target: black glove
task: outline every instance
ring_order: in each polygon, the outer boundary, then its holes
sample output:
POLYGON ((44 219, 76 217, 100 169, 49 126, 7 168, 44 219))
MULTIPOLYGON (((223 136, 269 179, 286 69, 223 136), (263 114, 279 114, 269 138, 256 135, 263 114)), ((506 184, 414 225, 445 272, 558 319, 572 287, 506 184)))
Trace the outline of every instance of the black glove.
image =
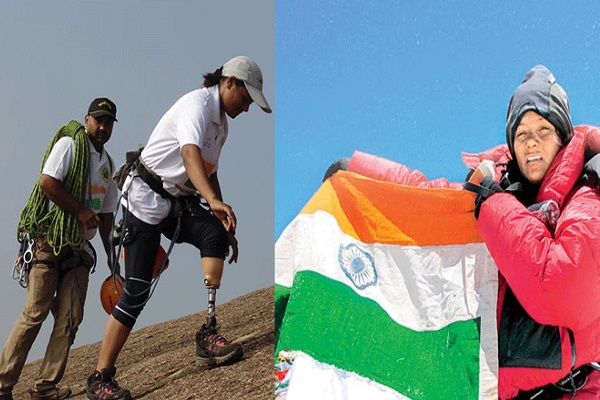
POLYGON ((476 218, 478 218, 481 205, 484 201, 494 194, 503 192, 503 190, 497 182, 493 178, 488 176, 484 176, 480 181, 479 185, 475 185, 467 181, 464 186, 465 189, 475 192, 477 195, 475 199, 475 208, 474 212, 476 218))
POLYGON ((596 154, 584 165, 583 172, 581 179, 584 185, 592 187, 598 187, 600 184, 600 177, 599 179, 600 171, 600 154, 596 154))

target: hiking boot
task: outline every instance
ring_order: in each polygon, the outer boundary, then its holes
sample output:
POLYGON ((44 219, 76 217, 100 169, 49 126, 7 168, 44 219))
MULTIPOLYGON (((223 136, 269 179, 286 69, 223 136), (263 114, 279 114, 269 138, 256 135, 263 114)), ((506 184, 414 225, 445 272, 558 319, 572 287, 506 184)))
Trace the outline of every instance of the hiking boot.
MULTIPOLYGON (((55 388, 42 391, 36 391, 32 389, 29 389, 28 392, 30 395, 32 400, 62 400, 68 398, 72 393, 71 388, 64 388, 62 389, 55 388)), ((10 396, 9 399, 13 399, 10 396)))
POLYGON ((4 394, 0 395, 0 400, 13 400, 13 398, 12 393, 6 393, 8 394, 4 394))
POLYGON ((114 378, 116 371, 115 367, 109 369, 104 369, 100 372, 96 371, 88 378, 86 394, 87 399, 96 400, 133 400, 130 391, 120 387, 114 378))
POLYGON ((216 325, 216 321, 213 320, 211 324, 203 324, 196 336, 196 365, 207 367, 212 367, 230 364, 235 362, 241 359, 243 355, 243 350, 241 345, 236 343, 231 343, 221 335, 217 333, 216 325))

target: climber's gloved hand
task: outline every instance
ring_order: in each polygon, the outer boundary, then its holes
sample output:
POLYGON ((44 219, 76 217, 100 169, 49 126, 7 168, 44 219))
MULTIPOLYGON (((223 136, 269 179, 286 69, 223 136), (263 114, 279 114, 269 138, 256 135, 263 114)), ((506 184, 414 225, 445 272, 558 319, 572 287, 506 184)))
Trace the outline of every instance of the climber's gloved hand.
MULTIPOLYGON (((486 200, 494 194, 503 192, 503 190, 493 177, 488 176, 484 176, 475 190, 473 190, 471 185, 468 189, 476 192, 475 204, 475 208, 474 212, 476 218, 478 218, 481 206, 485 200, 486 200)), ((465 184, 465 188, 467 188, 467 184, 465 184)))
POLYGON ((537 218, 547 226, 549 230, 554 231, 558 220, 560 216, 560 209, 558 204, 553 200, 549 200, 534 204, 528 207, 528 210, 532 212, 537 218))
POLYGON ((582 183, 587 186, 594 187, 594 188, 600 186, 600 154, 596 154, 584 165, 583 172, 581 178, 582 183))

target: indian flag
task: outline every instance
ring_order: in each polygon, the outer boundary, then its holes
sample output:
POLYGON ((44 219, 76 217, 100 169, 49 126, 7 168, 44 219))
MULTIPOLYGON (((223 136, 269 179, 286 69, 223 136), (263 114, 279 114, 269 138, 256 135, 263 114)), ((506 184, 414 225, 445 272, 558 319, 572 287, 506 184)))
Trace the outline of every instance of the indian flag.
POLYGON ((496 319, 497 269, 477 231, 473 211, 473 194, 462 190, 411 187, 372 179, 348 171, 339 171, 326 181, 281 235, 275 246, 276 355, 294 350, 295 356, 286 375, 285 399, 496 399, 498 369, 496 319))

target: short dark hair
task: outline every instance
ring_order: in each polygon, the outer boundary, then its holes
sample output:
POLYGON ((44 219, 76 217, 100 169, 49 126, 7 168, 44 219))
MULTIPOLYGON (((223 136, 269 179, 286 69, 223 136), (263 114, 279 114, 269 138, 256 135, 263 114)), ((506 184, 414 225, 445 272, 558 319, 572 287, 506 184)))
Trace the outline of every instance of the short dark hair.
MULTIPOLYGON (((223 76, 222 77, 222 72, 223 68, 221 65, 221 67, 217 69, 212 73, 205 73, 203 76, 204 80, 203 84, 205 88, 211 87, 220 83, 221 80, 226 79, 228 78, 223 76)), ((236 79, 236 85, 239 86, 243 86, 244 82, 238 79, 236 79)))

